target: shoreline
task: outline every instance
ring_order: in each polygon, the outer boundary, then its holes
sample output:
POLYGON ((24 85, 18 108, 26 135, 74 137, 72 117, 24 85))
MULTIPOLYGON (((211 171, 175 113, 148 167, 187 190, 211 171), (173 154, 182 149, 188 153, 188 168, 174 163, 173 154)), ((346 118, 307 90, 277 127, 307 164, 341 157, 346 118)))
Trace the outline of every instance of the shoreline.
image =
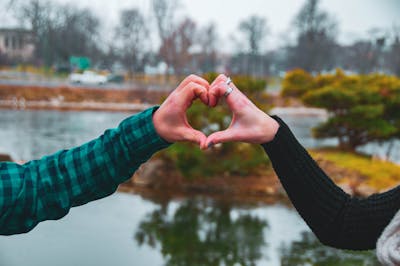
POLYGON ((255 204, 282 204, 290 208, 294 208, 293 207, 292 203, 286 195, 277 196, 271 195, 259 195, 237 194, 220 193, 201 191, 183 191, 179 189, 174 189, 170 188, 164 189, 157 189, 145 187, 131 187, 120 185, 117 190, 118 193, 122 193, 138 195, 144 198, 157 199, 168 201, 173 200, 183 200, 192 197, 205 197, 220 201, 226 201, 235 203, 243 205, 244 204, 254 205, 255 204))
POLYGON ((58 87, 21 86, 11 85, 0 85, 0 109, 37 110, 72 110, 79 111, 112 111, 137 112, 158 104, 170 93, 166 90, 157 91, 146 89, 139 89, 123 90, 99 88, 89 88, 64 86, 58 87))
POLYGON ((108 102, 98 102, 90 101, 76 102, 50 101, 42 101, 8 100, 0 100, 0 109, 17 110, 49 110, 72 111, 94 111, 117 112, 139 112, 144 110, 155 105, 156 104, 140 103, 130 103, 108 102))
MULTIPOLYGON (((119 190, 127 192, 145 189, 149 189, 163 193, 167 191, 173 191, 170 193, 190 195, 196 194, 218 195, 230 197, 251 198, 287 199, 286 193, 272 168, 262 172, 258 175, 241 176, 227 175, 201 178, 192 180, 186 178, 173 166, 160 159, 154 158, 141 166, 131 178, 120 186, 119 190)), ((350 195, 358 197, 366 197, 372 194, 386 191, 398 185, 400 178, 398 174, 400 166, 390 162, 378 160, 372 157, 368 157, 362 154, 345 152, 332 148, 308 149, 310 154, 317 163, 330 178, 334 182, 346 192, 350 195), (382 171, 386 171, 385 176, 382 171)))
MULTIPOLYGON (((131 193, 143 195, 158 195, 161 197, 178 198, 182 198, 190 196, 208 196, 222 199, 226 198, 249 202, 287 202, 288 198, 278 178, 272 168, 264 171, 259 175, 240 176, 226 175, 193 179, 187 179, 173 166, 160 159, 154 158, 149 161, 141 165, 131 178, 119 185, 118 190, 120 192, 131 193)), ((392 174, 387 176, 380 176, 377 180, 374 173, 372 176, 358 166, 349 167, 339 161, 329 158, 338 151, 327 149, 314 149, 309 151, 311 155, 329 177, 342 189, 350 195, 358 197, 366 197, 372 194, 386 191, 398 185, 400 181, 398 176, 399 166, 393 166, 381 165, 380 168, 385 167, 386 170, 391 170, 392 174)), ((355 159, 348 158, 346 154, 344 160, 359 160, 354 162, 362 168, 366 165, 377 167, 381 164, 387 163, 366 158, 360 155, 353 154, 355 159)), ((12 159, 8 154, 0 154, 0 161, 11 161, 12 159)))
MULTIPOLYGON (((115 89, 109 88, 61 86, 56 87, 44 86, 6 85, 0 83, 0 109, 27 110, 50 110, 73 111, 98 111, 121 112, 140 112, 152 106, 160 104, 169 94, 171 90, 154 90, 147 88, 115 89)), ((297 101, 285 99, 275 93, 267 93, 269 100, 266 101, 272 108, 268 113, 275 114, 283 114, 314 116, 327 116, 327 112, 322 109, 306 107, 297 101)))

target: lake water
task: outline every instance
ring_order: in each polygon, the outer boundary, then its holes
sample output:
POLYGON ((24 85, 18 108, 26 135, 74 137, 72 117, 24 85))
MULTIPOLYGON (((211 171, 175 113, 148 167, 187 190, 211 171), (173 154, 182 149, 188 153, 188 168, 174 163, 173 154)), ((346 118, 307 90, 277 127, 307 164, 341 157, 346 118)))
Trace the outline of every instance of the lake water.
MULTIPOLYGON (((359 253, 346 252, 321 246, 299 216, 293 209, 283 204, 241 203, 227 198, 219 199, 203 196, 194 196, 189 198, 169 199, 159 195, 146 196, 138 194, 115 193, 111 196, 71 210, 69 214, 61 220, 43 222, 28 234, 0 238, 0 266, 11 266, 69 266, 82 265, 86 266, 165 265, 359 265, 378 265, 373 252, 359 253)), ((29 160, 86 142, 98 136, 107 128, 114 127, 129 114, 123 113, 35 111, 0 110, 0 152, 11 153, 16 160, 29 160)), ((310 147, 332 144, 335 140, 315 140, 311 137, 309 129, 325 117, 295 117, 282 113, 281 115, 304 145, 310 147)))

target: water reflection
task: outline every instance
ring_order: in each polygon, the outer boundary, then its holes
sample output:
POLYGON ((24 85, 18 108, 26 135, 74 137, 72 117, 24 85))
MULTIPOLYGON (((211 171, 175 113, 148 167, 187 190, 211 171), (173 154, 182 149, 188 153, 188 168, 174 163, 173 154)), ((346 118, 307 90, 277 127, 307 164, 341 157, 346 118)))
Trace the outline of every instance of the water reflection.
POLYGON ((247 209, 247 207, 231 201, 223 201, 200 197, 174 202, 152 199, 159 207, 144 215, 135 232, 134 237, 136 244, 153 248, 161 253, 165 265, 245 265, 320 266, 347 265, 372 266, 379 265, 374 251, 359 252, 340 250, 322 245, 308 228, 302 228, 302 221, 293 222, 288 216, 276 217, 280 213, 267 214, 269 207, 264 206, 260 212, 255 211, 254 206, 247 209), (276 219, 287 232, 289 236, 283 236, 288 241, 283 241, 277 234, 284 234, 277 226, 276 219), (293 226, 298 228, 292 232, 293 226))
POLYGON ((265 259, 263 252, 266 246, 263 232, 268 226, 268 222, 248 213, 232 212, 232 205, 225 202, 215 202, 211 205, 210 201, 206 199, 189 199, 178 206, 175 210, 169 211, 168 205, 161 206, 152 212, 141 222, 135 235, 135 239, 139 245, 147 245, 154 248, 161 247, 161 252, 165 260, 165 265, 256 265, 261 258, 265 259))
POLYGON ((14 266, 29 265, 51 266, 90 265, 103 266, 116 265, 120 266, 175 265, 251 265, 282 266, 305 265, 311 266, 350 265, 378 265, 374 253, 347 252, 322 246, 314 237, 294 210, 280 204, 268 205, 257 203, 240 204, 236 201, 226 198, 221 201, 205 197, 198 197, 182 200, 174 200, 162 199, 165 193, 159 193, 156 198, 149 198, 149 195, 133 195, 117 193, 109 197, 71 210, 69 214, 60 221, 51 221, 42 223, 30 233, 5 237, 0 235, 0 265, 14 266))
POLYGON ((68 149, 86 142, 97 137, 107 129, 117 126, 121 120, 130 115, 126 113, 90 112, 71 112, 49 111, 42 110, 38 111, 4 110, 0 110, 0 152, 11 154, 15 160, 28 160, 37 159, 41 157, 55 152, 61 149, 68 149))
POLYGON ((346 251, 332 248, 322 245, 311 232, 303 232, 302 237, 300 241, 295 241, 288 245, 282 247, 281 262, 281 266, 293 266, 291 265, 306 266, 331 266, 336 265, 347 266, 371 266, 380 265, 377 260, 374 251, 362 252, 346 251))

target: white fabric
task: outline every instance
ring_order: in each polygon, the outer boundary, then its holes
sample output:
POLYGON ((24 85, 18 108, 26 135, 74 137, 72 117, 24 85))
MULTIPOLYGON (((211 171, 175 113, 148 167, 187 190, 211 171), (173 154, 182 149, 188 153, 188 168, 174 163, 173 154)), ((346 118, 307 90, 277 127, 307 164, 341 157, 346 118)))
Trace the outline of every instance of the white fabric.
POLYGON ((382 265, 389 266, 400 266, 400 212, 399 210, 390 223, 385 229, 379 239, 378 238, 376 253, 377 251, 377 256, 382 265))

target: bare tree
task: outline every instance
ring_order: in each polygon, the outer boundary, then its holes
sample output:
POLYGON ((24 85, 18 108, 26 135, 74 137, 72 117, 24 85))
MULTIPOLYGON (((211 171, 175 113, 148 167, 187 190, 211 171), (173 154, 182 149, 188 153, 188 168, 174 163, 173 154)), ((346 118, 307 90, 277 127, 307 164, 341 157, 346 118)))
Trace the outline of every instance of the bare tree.
POLYGON ((400 26, 396 27, 396 25, 393 29, 393 40, 387 57, 387 61, 390 71, 394 74, 400 77, 400 26))
POLYGON ((378 50, 373 42, 366 40, 358 41, 349 46, 345 47, 343 53, 343 62, 347 69, 357 72, 357 73, 366 74, 376 70, 379 60, 378 50))
POLYGON ((120 20, 119 24, 116 29, 116 37, 119 42, 120 53, 123 63, 130 73, 131 74, 136 71, 143 71, 144 64, 143 60, 145 55, 147 51, 147 46, 149 38, 149 32, 146 25, 144 17, 138 9, 129 9, 121 12, 120 16, 120 20))
POLYGON ((338 47, 339 51, 337 57, 339 61, 339 65, 344 68, 358 73, 365 74, 375 72, 389 71, 388 61, 390 60, 390 47, 388 47, 389 37, 386 30, 374 28, 368 31, 369 33, 369 38, 365 39, 359 40, 350 45, 338 47))
POLYGON ((35 45, 35 58, 46 65, 50 66, 58 62, 66 62, 71 55, 87 56, 95 58, 99 53, 98 42, 99 44, 99 31, 100 23, 98 18, 88 9, 79 9, 71 6, 55 4, 48 1, 40 0, 31 0, 17 5, 16 12, 22 23, 29 24, 32 30, 33 37, 33 41, 35 45))
POLYGON ((46 52, 49 34, 45 33, 49 31, 48 27, 52 25, 51 21, 52 11, 52 5, 48 2, 43 1, 39 0, 29 0, 31 1, 14 6, 18 16, 22 23, 27 23, 31 27, 33 38, 33 42, 35 46, 35 59, 37 60, 42 59, 46 60, 47 54, 46 52))
POLYGON ((239 32, 241 33, 241 37, 238 43, 241 48, 239 49, 239 53, 234 56, 231 61, 233 67, 240 73, 244 73, 249 75, 258 76, 262 75, 264 71, 264 61, 261 52, 262 45, 268 31, 267 23, 265 18, 253 15, 248 18, 240 22, 238 26, 239 32))
POLYGON ((289 48, 289 67, 300 67, 311 72, 319 72, 323 70, 333 68, 335 64, 335 52, 336 42, 337 24, 333 18, 326 12, 319 8, 319 0, 308 0, 301 9, 295 18, 293 23, 297 33, 296 45, 289 48))
POLYGON ((161 41, 162 41, 169 37, 172 33, 174 29, 176 10, 179 5, 178 0, 153 0, 153 10, 159 34, 161 41))
POLYGON ((165 60, 168 65, 172 66, 175 73, 179 75, 191 71, 191 67, 190 64, 192 60, 192 54, 190 50, 195 41, 196 31, 196 26, 195 22, 187 18, 188 19, 183 20, 167 39, 161 44, 160 51, 160 56, 165 60))
POLYGON ((204 73, 216 71, 215 70, 217 63, 217 46, 218 36, 215 24, 212 23, 199 30, 198 35, 198 44, 200 48, 200 52, 197 59, 198 63, 198 69, 204 73))
POLYGON ((98 55, 100 53, 98 43, 100 43, 100 36, 99 32, 100 24, 100 20, 88 9, 80 9, 70 6, 59 6, 58 8, 59 26, 58 24, 55 43, 57 44, 57 56, 63 60, 67 60, 70 56, 74 55, 87 56, 95 59, 98 55))
POLYGON ((152 3, 153 10, 156 23, 161 43, 161 47, 163 47, 164 51, 160 56, 167 64, 169 68, 168 62, 170 62, 172 57, 172 53, 165 49, 169 44, 166 42, 171 42, 172 35, 176 30, 175 19, 177 8, 179 5, 179 0, 153 0, 152 3))
POLYGON ((241 21, 238 28, 242 33, 247 43, 247 48, 251 54, 255 55, 259 54, 263 39, 264 39, 267 32, 268 31, 265 18, 253 15, 246 19, 241 21))

